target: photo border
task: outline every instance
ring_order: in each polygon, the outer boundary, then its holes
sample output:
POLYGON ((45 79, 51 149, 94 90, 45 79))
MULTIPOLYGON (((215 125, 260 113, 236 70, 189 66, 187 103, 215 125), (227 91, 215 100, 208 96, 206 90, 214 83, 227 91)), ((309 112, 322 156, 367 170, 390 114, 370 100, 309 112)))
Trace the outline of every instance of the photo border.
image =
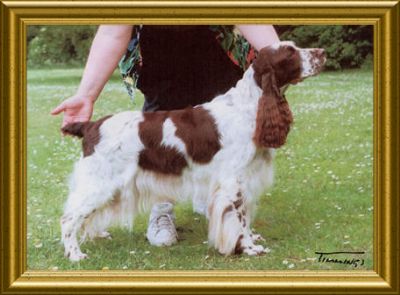
POLYGON ((400 180, 399 119, 400 106, 399 101, 399 56, 400 0, 392 1, 139 1, 0 1, 0 164, 0 215, 1 226, 0 287, 1 294, 39 294, 52 293, 63 294, 80 293, 110 294, 125 293, 139 294, 170 293, 219 293, 224 294, 245 293, 306 294, 318 293, 353 294, 399 294, 400 261, 399 256, 399 184, 400 180), (254 23, 325 25, 374 25, 374 113, 373 117, 374 161, 373 169, 374 199, 374 265, 371 271, 161 271, 37 271, 27 270, 26 208, 27 200, 27 123, 26 34, 28 25, 57 25, 100 24, 104 23, 183 24, 223 24, 254 23))

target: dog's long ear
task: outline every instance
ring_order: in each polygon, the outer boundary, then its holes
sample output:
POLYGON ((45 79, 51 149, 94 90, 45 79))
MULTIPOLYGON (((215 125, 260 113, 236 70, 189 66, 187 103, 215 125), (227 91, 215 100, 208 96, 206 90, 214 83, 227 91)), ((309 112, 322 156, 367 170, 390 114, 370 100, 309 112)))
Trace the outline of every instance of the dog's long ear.
POLYGON ((256 120, 256 127, 253 139, 255 143, 258 147, 271 148, 278 148, 285 144, 287 136, 289 132, 291 123, 293 122, 293 117, 286 99, 281 95, 278 87, 272 66, 267 72, 262 75, 260 83, 263 91, 262 95, 259 99, 256 120))

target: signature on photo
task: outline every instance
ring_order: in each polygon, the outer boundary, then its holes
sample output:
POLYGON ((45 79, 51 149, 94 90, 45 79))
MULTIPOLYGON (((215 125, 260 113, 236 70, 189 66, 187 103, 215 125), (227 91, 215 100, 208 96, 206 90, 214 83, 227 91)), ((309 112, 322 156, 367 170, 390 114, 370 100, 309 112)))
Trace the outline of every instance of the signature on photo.
POLYGON ((318 260, 318 262, 323 263, 334 263, 339 264, 350 265, 356 268, 359 266, 363 266, 364 264, 364 259, 356 257, 352 257, 355 255, 361 255, 366 253, 364 252, 342 251, 339 251, 335 252, 316 252, 314 253, 319 255, 318 260), (343 254, 345 254, 349 256, 350 257, 343 258, 343 254), (340 258, 337 257, 337 255, 340 255, 340 258))

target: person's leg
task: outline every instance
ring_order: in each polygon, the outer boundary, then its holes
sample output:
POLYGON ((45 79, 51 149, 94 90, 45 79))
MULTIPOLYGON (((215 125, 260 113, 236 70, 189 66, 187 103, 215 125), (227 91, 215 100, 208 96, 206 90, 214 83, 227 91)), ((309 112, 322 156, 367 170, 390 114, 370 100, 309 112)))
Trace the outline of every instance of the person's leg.
MULTIPOLYGON (((155 246, 169 246, 177 242, 177 233, 174 222, 175 220, 175 216, 173 212, 173 204, 168 202, 158 203, 153 205, 149 219, 148 227, 147 232, 147 238, 150 243, 155 246)), ((150 112, 159 110, 159 105, 157 97, 151 98, 145 95, 144 105, 142 111, 145 112, 150 112)))

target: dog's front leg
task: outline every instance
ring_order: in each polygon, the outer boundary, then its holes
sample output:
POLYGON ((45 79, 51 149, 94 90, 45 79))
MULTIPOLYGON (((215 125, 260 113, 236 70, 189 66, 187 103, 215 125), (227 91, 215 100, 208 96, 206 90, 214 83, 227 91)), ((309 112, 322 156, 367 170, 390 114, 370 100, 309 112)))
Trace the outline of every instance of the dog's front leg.
POLYGON ((209 239, 210 245, 214 245, 217 250, 222 254, 228 255, 245 253, 249 255, 260 255, 267 252, 263 246, 254 244, 255 240, 249 226, 250 218, 246 214, 246 199, 239 188, 232 193, 232 188, 228 189, 219 188, 210 199, 208 208, 209 224, 209 239))

